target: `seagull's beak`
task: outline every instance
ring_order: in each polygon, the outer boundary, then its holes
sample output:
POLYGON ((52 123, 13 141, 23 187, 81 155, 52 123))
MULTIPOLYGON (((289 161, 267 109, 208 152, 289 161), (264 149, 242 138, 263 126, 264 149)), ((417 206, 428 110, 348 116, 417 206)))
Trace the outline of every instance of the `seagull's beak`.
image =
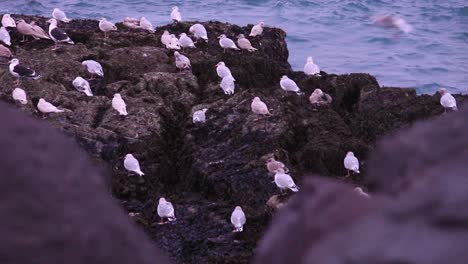
POLYGON ((220 36, 216 37, 219 39, 222 37, 220 36))
POLYGON ((8 63, 12 63, 13 61, 14 60, 10 60, 9 62, 8 60, 8 63))

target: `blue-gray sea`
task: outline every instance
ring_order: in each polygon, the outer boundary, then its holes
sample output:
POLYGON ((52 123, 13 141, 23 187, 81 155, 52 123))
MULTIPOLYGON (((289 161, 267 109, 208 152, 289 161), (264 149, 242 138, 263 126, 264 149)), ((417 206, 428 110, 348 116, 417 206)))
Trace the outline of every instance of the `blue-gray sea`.
POLYGON ((86 18, 97 19, 105 17, 115 22, 121 21, 124 16, 140 17, 145 15, 155 26, 170 23, 169 17, 172 6, 179 5, 183 20, 218 20, 242 25, 253 24, 263 21, 269 26, 283 28, 287 33, 287 40, 290 53, 289 61, 295 70, 302 70, 307 56, 311 55, 322 70, 332 73, 366 72, 376 76, 382 86, 415 87, 419 93, 433 93, 441 86, 449 88, 453 92, 468 93, 468 0, 462 0, 353 0, 296 0, 189 0, 179 1, 157 0, 0 0, 0 13, 18 13, 50 16, 53 8, 58 7, 65 11, 69 18, 86 18), (395 29, 384 28, 373 25, 371 18, 377 14, 395 13, 405 19, 414 29, 411 33, 398 35, 395 29))

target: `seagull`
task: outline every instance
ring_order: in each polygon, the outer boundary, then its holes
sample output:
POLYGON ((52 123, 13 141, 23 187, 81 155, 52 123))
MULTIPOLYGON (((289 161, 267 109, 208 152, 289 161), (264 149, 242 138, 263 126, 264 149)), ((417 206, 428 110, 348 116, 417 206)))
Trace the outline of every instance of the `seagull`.
POLYGON ((139 176, 143 176, 145 174, 141 171, 140 167, 139 162, 132 154, 127 154, 125 157, 124 162, 124 166, 126 170, 137 173, 139 176))
POLYGON ((13 57, 13 55, 10 50, 6 47, 2 45, 0 45, 0 56, 1 58, 5 58, 9 59, 13 57))
POLYGON ((439 91, 440 95, 441 93, 440 103, 444 108, 444 113, 448 112, 447 111, 447 108, 451 108, 452 110, 457 111, 458 110, 456 101, 454 97, 448 92, 446 88, 440 88, 439 91))
POLYGON ((362 188, 360 187, 355 187, 354 190, 355 192, 364 197, 369 198, 370 198, 370 195, 368 193, 364 192, 362 188))
POLYGON ((161 197, 159 200, 159 202, 157 208, 157 212, 161 220, 160 224, 163 224, 168 223, 163 220, 168 219, 169 222, 175 221, 176 219, 174 212, 174 208, 172 204, 173 203, 168 202, 165 198, 161 197))
POLYGON ((33 27, 34 33, 32 36, 35 38, 50 39, 49 35, 43 30, 40 26, 36 25, 34 21, 33 21, 29 24, 33 27))
POLYGON ((274 182, 276 183, 277 187, 279 187, 281 191, 288 189, 292 190, 293 192, 297 192, 300 190, 299 189, 294 182, 291 176, 290 175, 285 173, 284 169, 280 168, 278 168, 274 177, 274 182))
POLYGON ((115 93, 112 100, 112 106, 118 113, 119 111, 119 115, 123 115, 124 116, 128 115, 126 108, 126 104, 119 93, 115 93))
POLYGON ((79 76, 75 78, 72 83, 75 88, 80 92, 84 93, 88 96, 93 96, 92 90, 91 90, 89 82, 83 78, 79 76))
POLYGON ((350 176, 350 171, 352 171, 358 174, 360 173, 359 168, 359 160, 355 157, 353 152, 348 152, 344 160, 344 166, 348 172, 349 173, 345 176, 348 177, 350 176))
POLYGON ((190 32, 194 35, 198 42, 198 39, 202 39, 206 41, 204 42, 208 42, 207 30, 206 29, 202 24, 197 23, 197 24, 192 25, 189 29, 189 33, 190 32))
POLYGON ((191 64, 189 59, 185 56, 181 54, 177 51, 174 52, 175 59, 175 63, 177 68, 182 71, 183 70, 190 70, 191 68, 191 64))
POLYGON ((27 98, 26 93, 23 89, 19 88, 15 88, 12 92, 12 96, 13 100, 20 102, 22 104, 27 104, 27 98))
POLYGON ((11 27, 16 27, 16 24, 13 18, 11 18, 10 14, 4 14, 1 21, 2 26, 6 28, 11 27))
MULTIPOLYGON (((223 77, 229 76, 233 77, 230 70, 225 64, 223 61, 221 61, 216 64, 216 69, 217 75, 221 78, 225 78, 223 77)), ((233 80, 235 81, 234 77, 233 80)))
POLYGON ((260 23, 252 27, 251 31, 249 36, 254 37, 262 34, 263 32, 264 24, 265 26, 264 22, 260 22, 260 23))
POLYGON ((283 169, 286 173, 289 171, 287 167, 281 162, 274 159, 276 158, 273 157, 271 158, 269 158, 266 163, 267 170, 271 173, 276 173, 278 169, 283 169))
POLYGON ((125 17, 123 23, 123 25, 129 28, 135 29, 140 28, 140 20, 136 19, 138 18, 129 17, 125 17))
POLYGON ((193 123, 205 123, 206 119, 206 111, 208 110, 207 108, 203 108, 202 110, 195 111, 193 114, 193 123))
POLYGON ((89 73, 91 73, 92 76, 91 77, 93 78, 95 74, 96 75, 100 77, 102 77, 104 76, 103 69, 100 63, 96 61, 92 60, 86 60, 82 62, 82 65, 86 67, 89 73))
POLYGON ((261 115, 271 115, 271 114, 268 109, 266 104, 258 97, 255 97, 252 101, 251 105, 251 109, 254 114, 261 115))
POLYGON ((237 38, 238 38, 237 43, 240 49, 250 51, 248 52, 253 52, 257 50, 256 48, 252 47, 251 43, 250 42, 243 34, 239 34, 237 38))
POLYGON ((161 36, 161 43, 166 46, 166 48, 170 49, 169 48, 169 47, 171 43, 171 38, 172 40, 171 33, 170 35, 169 31, 165 30, 161 36))
POLYGON ((224 54, 226 51, 226 49, 232 49, 239 50, 239 49, 234 42, 234 41, 229 38, 227 38, 225 34, 223 34, 218 37, 220 39, 219 42, 220 46, 224 49, 224 54))
POLYGON ((320 89, 315 89, 309 98, 310 103, 315 106, 322 105, 331 104, 332 100, 332 97, 329 95, 325 93, 320 89))
POLYGON ((299 96, 301 93, 300 89, 294 81, 288 78, 289 77, 285 75, 281 77, 280 84, 280 85, 283 90, 286 91, 296 92, 299 96))
POLYGON ((179 42, 181 47, 184 48, 188 47, 189 48, 196 48, 193 41, 190 37, 188 37, 186 33, 181 33, 179 38, 179 42))
POLYGON ((234 227, 233 233, 234 232, 242 232, 243 230, 243 226, 244 226, 246 222, 246 218, 245 214, 240 206, 236 206, 234 210, 231 215, 231 222, 234 227))
POLYGON ((181 46, 180 45, 179 40, 173 33, 172 35, 171 33, 170 38, 171 36, 168 48, 171 49, 176 50, 180 50, 181 46))
POLYGON ((69 37, 65 31, 57 27, 57 20, 55 19, 51 19, 46 22, 50 23, 49 28, 49 35, 51 39, 55 42, 55 46, 54 50, 58 48, 58 43, 63 43, 74 44, 74 43, 69 37))
POLYGON ((223 90, 225 94, 234 94, 235 86, 234 81, 236 80, 231 76, 233 75, 228 75, 224 77, 223 77, 221 81, 220 86, 223 90))
POLYGON ((308 57, 307 60, 307 61, 304 67, 304 73, 308 75, 318 75, 320 72, 319 66, 315 64, 312 57, 308 57))
POLYGON ((181 19, 181 15, 177 6, 174 6, 172 9, 171 15, 171 19, 175 22, 179 22, 183 19, 181 19))
POLYGON ((117 28, 114 23, 111 22, 106 20, 106 18, 101 18, 99 22, 99 29, 103 32, 105 33, 105 37, 107 40, 108 36, 107 33, 111 31, 116 31, 117 29, 117 28))
POLYGON ((41 112, 45 114, 50 113, 60 113, 65 111, 63 110, 61 110, 57 108, 57 107, 43 99, 44 98, 40 98, 38 102, 37 107, 39 110, 41 112))
POLYGON ((52 17, 57 20, 60 21, 67 23, 71 21, 72 20, 67 18, 65 13, 61 10, 55 7, 52 13, 52 17))
POLYGON ((6 27, 0 27, 0 41, 1 41, 7 45, 8 46, 12 45, 11 44, 11 38, 9 32, 4 28, 6 27))
POLYGON ((141 17, 140 22, 140 28, 141 28, 150 32, 150 33, 154 33, 154 29, 152 23, 144 17, 141 17))
POLYGON ((19 60, 17 59, 13 59, 9 61, 9 70, 12 75, 17 78, 17 83, 15 84, 19 85, 20 81, 20 78, 30 78, 34 80, 38 80, 41 76, 37 74, 36 73, 35 71, 21 65, 19 65, 19 60))
POLYGON ((38 37, 35 37, 36 32, 33 26, 29 24, 23 19, 19 19, 17 22, 17 31, 23 35, 23 39, 22 42, 26 41, 25 40, 25 36, 32 36, 36 39, 38 37))

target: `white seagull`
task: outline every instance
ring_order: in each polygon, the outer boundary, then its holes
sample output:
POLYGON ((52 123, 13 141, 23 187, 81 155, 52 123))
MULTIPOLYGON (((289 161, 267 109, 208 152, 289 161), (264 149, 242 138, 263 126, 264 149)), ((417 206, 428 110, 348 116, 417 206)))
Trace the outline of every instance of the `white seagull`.
POLYGON ((193 118, 193 123, 205 123, 206 119, 206 113, 208 109, 206 108, 204 108, 200 110, 194 112, 193 115, 192 120, 193 118))
POLYGON ((351 176, 350 175, 350 171, 352 171, 358 174, 360 173, 359 168, 359 160, 355 157, 353 152, 348 152, 344 160, 344 166, 346 169, 348 173, 346 176, 347 177, 351 176))
POLYGON ((263 32, 264 24, 265 26, 264 22, 260 22, 260 23, 252 27, 251 31, 249 36, 254 37, 262 34, 263 32))
POLYGON ((67 23, 71 21, 72 20, 67 18, 65 13, 61 10, 55 7, 52 13, 52 17, 57 20, 67 23))
POLYGON ((109 21, 108 22, 106 18, 101 18, 99 22, 99 29, 103 32, 105 33, 105 37, 107 40, 108 36, 108 32, 112 31, 116 31, 117 29, 117 28, 114 23, 113 23, 109 21))
POLYGON ((59 43, 63 43, 74 44, 74 43, 69 37, 65 31, 57 27, 57 20, 55 19, 51 19, 46 22, 50 23, 49 27, 49 31, 48 31, 50 38, 54 41, 55 45, 55 49, 57 48, 57 44, 59 43))
POLYGON ((231 215, 231 222, 234 227, 233 233, 234 232, 242 232, 243 230, 243 226, 244 226, 246 222, 246 218, 245 214, 240 206, 236 206, 234 210, 231 215))
POLYGON ((281 77, 280 84, 280 85, 283 90, 286 91, 294 92, 300 95, 301 93, 300 89, 296 83, 291 79, 287 76, 285 75, 281 77))
POLYGON ((168 202, 165 198, 161 197, 159 200, 159 202, 157 208, 157 212, 161 220, 160 224, 168 223, 163 220, 167 219, 170 222, 175 221, 176 219, 174 212, 174 208, 172 204, 173 203, 168 202))
POLYGON ((148 31, 152 33, 154 32, 154 28, 151 22, 144 17, 141 17, 140 22, 140 28, 141 28, 148 31))
POLYGON ((175 63, 177 68, 182 71, 183 70, 190 70, 191 68, 191 64, 189 58, 185 56, 176 51, 174 53, 175 59, 175 63))
POLYGON ((38 102, 37 107, 39 110, 41 112, 46 114, 47 113, 57 113, 64 112, 64 110, 61 110, 57 108, 57 107, 43 99, 44 98, 40 98, 38 102))
POLYGON ((145 174, 141 171, 140 167, 139 162, 132 154, 127 154, 125 157, 124 162, 124 166, 126 170, 137 173, 139 176, 143 176, 145 174))
POLYGON ((11 18, 10 14, 4 14, 1 21, 2 26, 6 28, 11 27, 16 27, 15 19, 11 18))
POLYGON ((197 23, 197 24, 192 25, 189 29, 189 33, 190 32, 194 35, 198 42, 198 39, 202 39, 206 41, 204 42, 208 42, 207 30, 206 29, 202 24, 197 23))
POLYGON ((255 97, 252 101, 251 105, 251 109, 254 114, 261 115, 271 115, 266 104, 258 97, 255 97))
POLYGON ((174 6, 172 9, 171 16, 171 20, 173 20, 175 22, 180 22, 182 20, 181 15, 177 6, 174 6))
POLYGON ((181 33, 179 39, 180 46, 183 48, 196 48, 193 41, 190 37, 188 37, 186 33, 181 33))
POLYGON ((17 59, 12 59, 9 63, 9 70, 12 75, 17 78, 17 85, 19 85, 20 79, 23 78, 30 78, 34 80, 38 80, 41 76, 36 73, 35 71, 23 66, 19 64, 19 60, 17 59))
POLYGON ((221 81, 220 86, 223 90, 225 94, 234 94, 235 86, 235 82, 234 84, 235 79, 231 76, 233 75, 228 75, 224 77, 223 77, 221 81))
POLYGON ((364 197, 369 198, 370 198, 370 195, 368 193, 364 192, 362 188, 360 187, 355 187, 354 190, 355 192, 364 197))
POLYGON ((234 42, 234 41, 227 37, 225 36, 227 35, 223 34, 218 37, 220 40, 219 39, 219 44, 224 50, 224 54, 228 48, 229 49, 239 50, 239 49, 234 42))
POLYGON ((448 92, 446 88, 440 88, 439 91, 440 95, 441 93, 440 103, 444 108, 444 113, 448 112, 447 111, 447 108, 450 108, 455 111, 458 110, 456 101, 454 97, 448 92))
MULTIPOLYGON (((221 78, 223 78, 227 76, 231 76, 233 77, 231 72, 229 68, 227 67, 223 61, 221 61, 216 64, 216 69, 217 75, 221 78)), ((235 79, 234 80, 235 82, 235 79)))
POLYGON ((288 189, 292 190, 293 192, 297 192, 300 190, 294 182, 292 178, 289 174, 286 174, 283 168, 278 168, 274 177, 274 182, 276 183, 277 187, 279 187, 281 191, 288 189))
POLYGON ((309 98, 310 103, 315 106, 322 105, 331 104, 332 100, 332 97, 329 95, 325 93, 320 89, 315 89, 312 93, 309 98))
POLYGON ((93 96, 92 90, 91 90, 89 82, 83 78, 79 76, 72 81, 73 86, 79 91, 87 95, 88 96, 93 96))
POLYGON ((23 89, 19 88, 15 88, 12 93, 12 96, 13 100, 20 102, 22 104, 27 104, 27 98, 26 93, 23 89))
POLYGON ((1 41, 7 45, 8 46, 12 45, 11 44, 11 38, 9 33, 6 29, 5 27, 0 27, 0 41, 1 41))
POLYGON ((86 67, 88 72, 91 73, 92 77, 93 78, 95 74, 96 75, 100 77, 103 77, 104 75, 103 69, 100 63, 96 61, 92 60, 86 60, 82 62, 82 65, 86 67))
POLYGON ((240 49, 250 51, 248 52, 253 52, 257 50, 256 48, 252 47, 251 43, 250 42, 243 34, 239 34, 237 38, 238 38, 237 43, 240 49))
POLYGON ((320 73, 320 69, 318 65, 315 64, 312 57, 308 57, 307 60, 307 61, 304 67, 304 73, 308 75, 316 75, 320 73))
POLYGON ((115 93, 112 100, 112 106, 119 114, 124 116, 128 115, 126 108, 126 104, 119 93, 115 93))

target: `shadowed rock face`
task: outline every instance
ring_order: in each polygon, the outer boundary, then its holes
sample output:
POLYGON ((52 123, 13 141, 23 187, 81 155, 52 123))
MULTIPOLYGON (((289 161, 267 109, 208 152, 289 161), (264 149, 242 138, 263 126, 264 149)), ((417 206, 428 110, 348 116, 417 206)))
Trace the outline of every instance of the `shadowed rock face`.
POLYGON ((360 197, 347 186, 326 180, 315 180, 306 182, 301 194, 291 201, 290 205, 280 213, 260 243, 255 263, 261 264, 290 263, 325 263, 329 264, 352 263, 409 263, 413 264, 460 263, 468 263, 468 253, 465 246, 468 240, 468 214, 466 207, 468 200, 468 182, 466 162, 468 158, 467 142, 468 125, 466 121, 467 110, 462 112, 440 117, 431 121, 422 122, 383 140, 370 156, 368 177, 372 187, 377 191, 386 195, 375 194, 371 199, 360 197))
MULTIPOLYGON (((252 26, 243 27, 217 22, 203 22, 208 31, 209 43, 198 42, 195 49, 187 49, 182 53, 192 61, 192 72, 179 72, 175 66, 173 52, 165 49, 159 41, 165 29, 177 35, 188 30, 193 23, 183 22, 158 28, 155 34, 125 28, 118 24, 119 31, 110 33, 110 39, 104 40, 104 34, 98 30, 98 22, 90 20, 74 20, 61 26, 77 44, 64 46, 53 52, 51 41, 44 40, 19 43, 21 36, 12 30, 13 50, 22 63, 38 71, 43 76, 39 81, 23 80, 23 87, 28 94, 29 102, 22 110, 38 117, 35 106, 41 97, 72 112, 48 115, 47 119, 51 124, 72 137, 100 164, 112 171, 111 185, 113 194, 128 211, 139 213, 134 219, 179 263, 250 263, 256 244, 271 220, 272 211, 266 204, 270 197, 279 193, 264 165, 266 160, 272 155, 286 164, 297 184, 301 186, 310 173, 339 178, 346 174, 342 163, 346 152, 352 150, 360 160, 365 161, 376 139, 388 132, 411 124, 414 120, 427 118, 443 113, 438 96, 417 96, 413 89, 380 88, 375 78, 367 74, 334 75, 322 72, 320 77, 310 77, 301 72, 293 72, 287 60, 288 54, 284 30, 266 27, 263 36, 251 39, 252 45, 260 50, 253 53, 233 51, 223 52, 216 37, 224 33, 234 39, 240 32, 247 36, 252 26), (74 89, 71 82, 77 76, 90 77, 80 62, 87 59, 95 59, 103 65, 105 75, 103 79, 90 81, 95 97, 87 97, 74 89), (175 205, 177 222, 171 225, 157 226, 156 204, 160 196, 165 197, 175 205), (219 61, 224 61, 236 79, 235 95, 225 95, 220 88, 215 66, 219 61), (230 214, 236 205, 241 205, 247 216, 247 223, 242 234, 231 235, 230 214), (308 97, 316 87, 333 96, 333 105, 315 108, 309 104, 308 97), (122 157, 131 152, 139 160, 145 176, 141 178, 127 172, 123 167, 122 157), (251 100, 258 95, 268 106, 273 116, 259 120, 250 111, 251 100), (295 80, 304 93, 303 97, 280 90, 279 80, 285 74, 295 80), (112 95, 119 92, 127 104, 129 115, 123 119, 111 107, 112 95), (194 125, 191 121, 192 112, 207 107, 207 123, 194 125)), ((12 103, 13 78, 3 66, 0 70, 0 98, 12 103)), ((45 17, 14 16, 36 21, 46 29, 45 17)), ((364 162, 360 176, 354 176, 353 181, 361 181, 368 170, 364 162)), ((459 106, 463 105, 464 97, 458 96, 459 106)))
POLYGON ((2 237, 0 244, 0 258, 2 263, 116 263, 126 264, 133 263, 169 263, 167 259, 155 248, 147 237, 131 223, 126 214, 107 193, 105 180, 82 150, 58 131, 47 124, 33 119, 1 102, 0 107, 1 116, 0 129, 0 148, 2 152, 0 185, 2 189, 0 193, 0 212, 2 216, 0 230, 2 237))

